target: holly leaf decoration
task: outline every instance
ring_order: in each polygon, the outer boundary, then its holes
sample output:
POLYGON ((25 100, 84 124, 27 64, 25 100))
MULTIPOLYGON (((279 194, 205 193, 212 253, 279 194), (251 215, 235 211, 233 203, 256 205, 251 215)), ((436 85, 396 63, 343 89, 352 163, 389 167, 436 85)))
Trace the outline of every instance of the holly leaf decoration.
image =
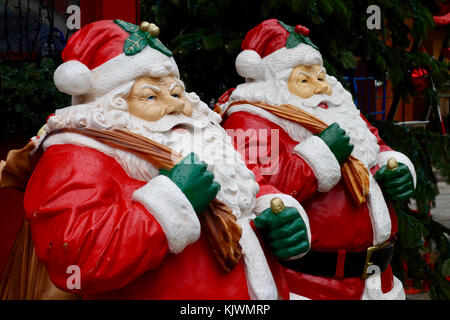
POLYGON ((139 29, 136 33, 131 33, 129 37, 125 40, 124 47, 124 51, 125 55, 133 55, 139 52, 145 48, 148 44, 145 33, 139 29))
POLYGON ((295 27, 288 25, 281 21, 278 21, 279 24, 290 33, 294 33, 295 31, 295 27))
POLYGON ((117 19, 113 21, 126 31, 130 33, 134 33, 140 30, 138 26, 122 20, 118 19, 117 19))
POLYGON ((167 56, 171 57, 172 56, 172 52, 162 44, 162 43, 159 39, 154 37, 150 35, 148 35, 147 41, 150 47, 151 47, 161 52, 167 56))
POLYGON ((296 47, 297 46, 302 43, 309 45, 318 51, 319 49, 317 46, 313 44, 309 37, 306 36, 300 33, 295 32, 295 28, 286 24, 281 21, 278 21, 280 25, 290 33, 289 37, 287 39, 286 44, 285 44, 287 49, 291 49, 296 47))
POLYGON ((139 26, 126 22, 122 20, 117 19, 113 21, 117 24, 131 35, 125 40, 124 47, 124 51, 125 55, 134 55, 138 53, 144 49, 147 45, 154 49, 159 51, 165 55, 171 58, 172 53, 169 49, 164 46, 160 40, 144 31, 140 30, 139 26))
POLYGON ((286 48, 290 49, 295 47, 302 43, 305 43, 309 45, 314 48, 314 49, 319 50, 319 48, 311 42, 311 40, 307 37, 301 34, 297 33, 293 32, 295 33, 291 33, 286 42, 286 48))

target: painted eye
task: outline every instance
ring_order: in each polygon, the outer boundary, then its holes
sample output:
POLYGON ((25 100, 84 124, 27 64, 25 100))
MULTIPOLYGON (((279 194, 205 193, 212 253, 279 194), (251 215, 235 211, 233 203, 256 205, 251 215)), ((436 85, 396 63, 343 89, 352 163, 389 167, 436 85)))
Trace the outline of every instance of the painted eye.
POLYGON ((176 98, 180 98, 180 95, 178 94, 171 94, 172 97, 176 98))
POLYGON ((324 81, 324 79, 322 78, 318 78, 318 81, 324 81))
POLYGON ((149 100, 154 100, 157 98, 154 96, 150 96, 146 99, 149 100))
POLYGON ((305 83, 307 83, 307 81, 308 80, 304 79, 300 82, 305 83))

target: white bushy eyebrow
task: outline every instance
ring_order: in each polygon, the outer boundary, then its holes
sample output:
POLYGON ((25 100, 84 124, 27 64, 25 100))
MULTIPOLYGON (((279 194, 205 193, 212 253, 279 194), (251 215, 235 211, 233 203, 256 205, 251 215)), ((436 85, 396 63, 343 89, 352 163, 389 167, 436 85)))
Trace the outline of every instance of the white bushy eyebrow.
POLYGON ((323 72, 326 76, 326 70, 322 65, 321 69, 317 74, 317 76, 321 74, 323 72))
MULTIPOLYGON (((308 77, 312 77, 310 73, 303 71, 299 71, 298 70, 297 75, 302 74, 306 75, 308 77)), ((318 71, 316 75, 317 76, 318 76, 323 72, 325 75, 326 73, 326 71, 324 67, 322 67, 321 70, 318 71)))
POLYGON ((303 71, 299 71, 298 70, 297 75, 302 74, 306 75, 308 77, 312 77, 310 76, 312 75, 307 72, 303 71))
POLYGON ((162 91, 161 90, 159 87, 149 84, 143 84, 141 87, 141 89, 144 89, 149 88, 153 90, 158 93, 162 91))
POLYGON ((177 86, 178 86, 182 89, 181 85, 179 83, 175 82, 170 86, 169 92, 170 91, 171 91, 177 86))

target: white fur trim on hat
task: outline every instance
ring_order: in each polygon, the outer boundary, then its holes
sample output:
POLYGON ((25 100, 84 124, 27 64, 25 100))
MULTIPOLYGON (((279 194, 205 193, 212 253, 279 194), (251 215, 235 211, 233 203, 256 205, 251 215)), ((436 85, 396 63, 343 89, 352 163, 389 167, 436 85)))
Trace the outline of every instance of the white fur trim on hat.
POLYGON ((309 45, 302 43, 297 46, 293 48, 289 49, 284 47, 270 54, 263 58, 264 65, 271 71, 273 76, 282 71, 286 70, 291 69, 299 65, 304 65, 309 66, 318 64, 322 66, 323 62, 320 52, 309 45))
POLYGON ((315 175, 318 185, 318 192, 327 192, 333 188, 340 180, 341 176, 341 168, 336 158, 324 141, 320 138, 316 136, 312 136, 294 147, 293 153, 294 153, 302 157, 312 169, 315 175))
POLYGON ((264 66, 262 60, 260 56, 256 51, 250 50, 243 50, 237 57, 235 63, 236 69, 238 74, 243 77, 247 79, 262 80, 264 79, 264 66))
POLYGON ((194 210, 190 202, 179 188, 166 176, 160 175, 150 180, 146 185, 133 192, 132 199, 142 204, 156 219, 165 233, 170 252, 176 254, 182 252, 186 246, 193 243, 199 239, 201 230, 200 223, 194 210))
POLYGON ((92 84, 89 94, 93 96, 100 96, 123 84, 142 76, 147 76, 159 78, 164 76, 173 75, 179 79, 179 70, 173 57, 169 57, 148 46, 137 54, 128 56, 123 53, 109 60, 91 71, 93 79, 92 84))
POLYGON ((91 72, 87 66, 80 62, 75 60, 71 60, 62 64, 55 70, 54 75, 54 82, 59 91, 75 96, 80 95, 87 93, 91 86, 91 72))

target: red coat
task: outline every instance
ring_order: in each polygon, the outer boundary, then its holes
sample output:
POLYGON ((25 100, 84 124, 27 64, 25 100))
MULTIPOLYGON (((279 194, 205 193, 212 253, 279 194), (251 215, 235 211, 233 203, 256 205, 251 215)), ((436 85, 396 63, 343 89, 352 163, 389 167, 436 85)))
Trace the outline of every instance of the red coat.
MULTIPOLYGON (((250 129, 257 129, 244 141, 235 146, 243 155, 249 168, 254 172, 260 185, 259 199, 265 195, 281 192, 296 199, 301 205, 308 216, 311 235, 311 250, 320 251, 336 252, 340 250, 351 251, 362 251, 371 246, 374 240, 373 228, 367 204, 356 206, 346 188, 342 179, 326 192, 318 192, 319 179, 313 169, 304 158, 294 151, 299 147, 299 142, 294 140, 283 127, 273 121, 276 117, 264 117, 261 112, 249 112, 247 108, 235 110, 229 113, 222 126, 227 130, 250 129), (270 164, 253 161, 249 158, 251 148, 258 146, 271 157, 271 135, 274 131, 279 133, 279 149, 277 158, 279 171, 274 174, 266 174, 262 173, 270 164), (261 133, 268 136, 260 137, 261 133)), ((291 292, 313 299, 360 299, 364 290, 364 281, 361 277, 341 279, 335 279, 309 275, 285 269, 291 292)), ((383 293, 390 291, 393 284, 392 270, 388 268, 382 275, 382 285, 383 293)), ((379 137, 376 129, 367 123, 372 133, 377 137, 381 152, 394 153, 379 137)), ((389 213, 391 221, 390 239, 394 236, 397 229, 397 221, 394 211, 389 206, 389 213)), ((373 174, 379 167, 378 165, 371 170, 373 174)), ((312 150, 312 153, 319 152, 321 150, 312 150)))
POLYGON ((244 265, 242 261, 229 273, 224 273, 218 265, 203 231, 195 242, 187 246, 178 254, 171 253, 165 232, 153 214, 141 203, 133 198, 133 193, 147 183, 129 177, 122 167, 112 158, 92 148, 64 144, 50 146, 44 153, 30 179, 25 194, 26 219, 30 221, 33 239, 38 257, 46 264, 52 282, 62 290, 67 291, 68 265, 78 265, 81 271, 81 289, 71 291, 82 294, 84 298, 155 299, 250 299, 244 265))

